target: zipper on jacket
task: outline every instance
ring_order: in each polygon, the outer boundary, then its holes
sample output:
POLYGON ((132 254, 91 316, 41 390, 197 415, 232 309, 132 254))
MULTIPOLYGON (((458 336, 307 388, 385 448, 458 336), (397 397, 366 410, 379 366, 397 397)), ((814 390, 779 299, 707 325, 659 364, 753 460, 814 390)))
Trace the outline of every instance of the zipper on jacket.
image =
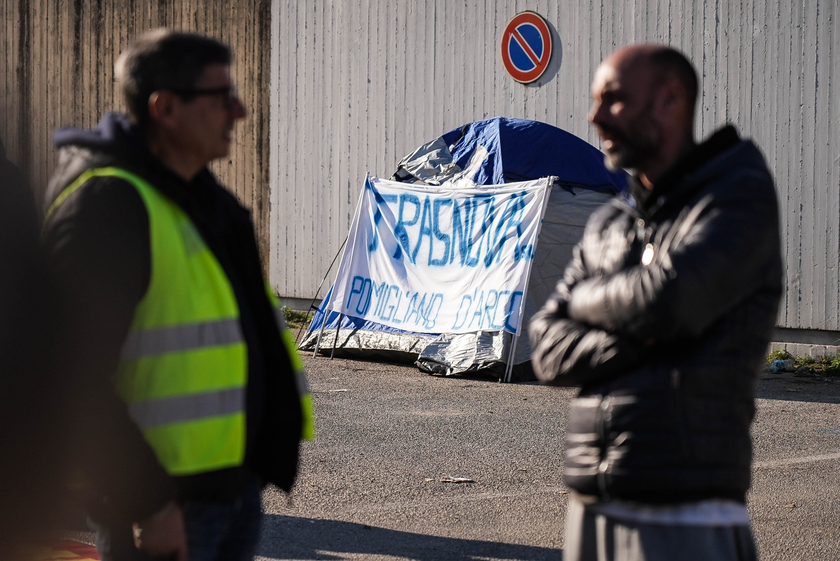
POLYGON ((607 437, 608 435, 607 424, 611 419, 611 401, 610 396, 603 397, 599 406, 598 421, 599 459, 597 477, 598 487, 601 500, 608 501, 610 497, 607 490, 606 473, 609 467, 609 463, 607 459, 607 437))
POLYGON ((627 235, 628 241, 632 247, 636 242, 640 242, 637 247, 641 250, 637 255, 641 262, 645 265, 651 264, 657 246, 652 242, 653 234, 653 229, 649 224, 651 218, 648 214, 633 206, 623 199, 615 198, 612 203, 621 211, 627 214, 631 219, 633 224, 627 235))

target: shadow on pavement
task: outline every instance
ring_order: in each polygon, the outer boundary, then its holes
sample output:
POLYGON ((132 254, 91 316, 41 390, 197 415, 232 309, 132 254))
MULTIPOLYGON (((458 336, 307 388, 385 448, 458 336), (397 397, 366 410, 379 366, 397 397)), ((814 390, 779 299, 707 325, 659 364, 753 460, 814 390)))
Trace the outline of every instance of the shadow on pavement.
POLYGON ((278 515, 263 515, 263 537, 257 554, 274 559, 327 560, 345 559, 349 556, 386 556, 423 561, 446 561, 507 560, 536 561, 562 559, 562 551, 558 549, 433 536, 393 530, 348 522, 329 520, 316 520, 278 515))
POLYGON ((788 401, 835 404, 840 403, 840 380, 836 377, 828 377, 808 374, 804 375, 789 372, 771 373, 761 372, 756 390, 756 397, 760 399, 771 399, 788 401))

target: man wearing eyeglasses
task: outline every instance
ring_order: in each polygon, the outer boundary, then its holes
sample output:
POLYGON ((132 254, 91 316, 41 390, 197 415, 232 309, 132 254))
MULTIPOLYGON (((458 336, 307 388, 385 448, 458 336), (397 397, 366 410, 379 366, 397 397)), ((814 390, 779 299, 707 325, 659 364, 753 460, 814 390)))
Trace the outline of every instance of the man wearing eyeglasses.
POLYGON ((74 369, 90 405, 80 423, 90 438, 85 440, 84 485, 102 559, 117 560, 157 558, 238 560, 254 558, 261 516, 260 489, 269 482, 289 491, 296 476, 299 440, 307 429, 299 394, 301 366, 266 288, 250 215, 205 166, 229 154, 234 125, 247 114, 230 77, 231 52, 225 45, 207 37, 161 29, 142 35, 121 54, 115 67, 129 114, 108 113, 94 130, 60 129, 54 136, 60 159, 48 189, 44 240, 71 299, 77 338, 72 343, 78 354, 74 369))

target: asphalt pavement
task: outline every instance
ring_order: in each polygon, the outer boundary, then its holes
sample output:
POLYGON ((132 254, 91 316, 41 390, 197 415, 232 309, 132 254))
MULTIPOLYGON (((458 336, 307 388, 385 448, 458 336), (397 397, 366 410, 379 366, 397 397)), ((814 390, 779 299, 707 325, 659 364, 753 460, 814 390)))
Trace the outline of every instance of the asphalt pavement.
MULTIPOLYGON (((290 497, 272 488, 264 494, 266 518, 259 554, 261 559, 304 560, 357 559, 380 560, 556 560, 562 558, 564 520, 569 491, 562 483, 563 436, 568 406, 575 390, 544 387, 535 383, 504 384, 488 379, 430 377, 411 366, 307 356, 306 363, 315 402, 318 433, 316 441, 304 444, 299 481, 290 497)), ((758 414, 754 426, 755 455, 754 484, 748 500, 761 559, 836 560, 840 558, 840 381, 781 373, 763 373, 759 382, 758 414)))

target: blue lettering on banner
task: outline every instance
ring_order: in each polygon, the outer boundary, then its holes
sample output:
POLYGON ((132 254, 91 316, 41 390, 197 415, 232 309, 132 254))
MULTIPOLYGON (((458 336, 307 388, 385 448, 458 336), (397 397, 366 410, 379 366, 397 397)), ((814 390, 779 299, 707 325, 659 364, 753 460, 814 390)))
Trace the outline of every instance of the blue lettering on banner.
POLYGON ((374 314, 380 316, 384 307, 387 303, 387 297, 383 298, 390 288, 387 284, 383 282, 378 287, 376 284, 372 284, 372 288, 373 296, 377 298, 377 305, 375 309, 374 314))
POLYGON ((400 305, 402 304, 402 292, 399 288, 392 285, 392 288, 397 288, 397 302, 394 308, 393 313, 393 321, 398 324, 402 322, 397 318, 399 314, 400 305))
MULTIPOLYGON (((515 230, 517 240, 522 237, 522 217, 526 206, 525 197, 526 193, 523 192, 511 198, 506 206, 496 227, 492 248, 489 246, 485 259, 485 266, 490 267, 495 257, 496 263, 499 263, 501 253, 505 244, 512 236, 511 229, 515 230)), ((520 261, 519 245, 517 244, 515 251, 515 261, 520 261)))
MULTIPOLYGON (((482 244, 484 240, 486 232, 490 229, 491 223, 495 216, 495 199, 491 196, 478 196, 475 202, 476 209, 482 202, 485 206, 484 218, 481 223, 481 227, 477 235, 478 240, 475 257, 471 256, 471 252, 467 254, 467 265, 473 267, 477 265, 480 257, 482 244)), ((473 216, 470 232, 472 238, 472 227, 476 224, 473 216)))
POLYGON ((387 286, 387 291, 384 302, 383 302, 379 316, 384 321, 390 321, 394 315, 394 310, 399 306, 399 299, 401 296, 401 290, 397 287, 393 285, 387 286), (397 291, 397 304, 389 304, 391 300, 394 291, 397 291))
POLYGON ((351 290, 348 299, 347 306, 348 310, 350 307, 350 303, 353 299, 353 295, 356 294, 361 295, 361 290, 363 283, 364 278, 355 275, 352 281, 351 290))
POLYGON ((516 326, 510 323, 518 311, 522 295, 522 291, 497 290, 493 289, 478 291, 477 289, 471 294, 463 295, 457 312, 455 321, 452 327, 452 331, 459 331, 465 329, 472 331, 483 330, 506 330, 512 332, 516 332, 516 326))
POLYGON ((409 323, 412 318, 412 315, 419 317, 419 313, 417 311, 417 293, 414 293, 408 301, 408 308, 405 315, 403 319, 403 323, 409 323))
POLYGON ((514 257, 516 261, 523 260, 521 259, 529 260, 533 260, 535 253, 534 244, 524 244, 526 245, 517 246, 516 251, 514 257))
POLYGON ((363 296, 363 298, 360 298, 356 308, 356 312, 362 315, 366 314, 371 302, 371 286, 372 284, 370 279, 364 279, 360 292, 363 296))
POLYGON ((370 319, 401 324, 405 324, 406 328, 421 326, 425 329, 430 330, 434 329, 444 301, 444 294, 434 292, 419 292, 403 291, 399 286, 383 283, 377 284, 371 279, 356 275, 352 278, 351 287, 345 307, 345 313, 355 317, 366 317, 370 319), (373 313, 368 315, 372 306, 373 313))
POLYGON ((474 329, 478 330, 482 329, 482 321, 484 297, 484 290, 479 295, 474 307, 473 310, 470 321, 468 325, 468 329, 474 329), (477 327, 474 323, 477 318, 478 322, 477 327))
POLYGON ((424 236, 429 238, 429 264, 431 264, 431 259, 433 247, 432 234, 432 213, 430 203, 430 199, 428 196, 424 198, 420 223, 419 239, 411 255, 411 262, 416 264, 416 257, 423 243, 424 236))
POLYGON ((508 306, 506 310, 505 321, 505 329, 513 333, 516 333, 517 326, 510 323, 510 320, 513 316, 514 310, 518 310, 518 301, 522 299, 523 293, 522 291, 514 291, 511 296, 508 306))
POLYGON ((426 195, 422 197, 412 193, 382 195, 369 183, 376 206, 373 217, 373 232, 367 249, 371 253, 380 248, 379 231, 382 227, 383 207, 396 206, 396 222, 393 228, 393 234, 397 242, 391 258, 399 261, 405 256, 414 265, 419 259, 430 267, 443 267, 453 264, 473 268, 482 265, 487 268, 499 263, 507 244, 511 242, 514 261, 532 260, 534 256, 533 244, 521 243, 524 235, 523 221, 529 193, 525 191, 506 197, 503 205, 497 205, 497 197, 491 194, 479 194, 462 199, 426 195))
POLYGON ((471 229, 471 225, 475 215, 471 199, 465 199, 463 207, 455 201, 453 205, 453 219, 452 242, 449 264, 453 262, 455 257, 456 247, 460 252, 460 264, 462 267, 467 265, 467 257, 472 248, 473 240, 469 233, 471 229), (465 211, 462 220, 461 211, 462 207, 465 211), (456 238, 460 241, 456 244, 456 238))
POLYGON ((452 199, 436 199, 434 203, 434 212, 433 231, 435 238, 443 242, 444 246, 442 257, 438 259, 433 259, 433 249, 430 241, 429 261, 428 262, 429 266, 444 266, 449 263, 450 245, 450 235, 440 230, 440 210, 442 206, 448 206, 453 204, 452 199))
POLYGON ((371 242, 368 247, 368 251, 371 253, 377 249, 379 240, 378 228, 383 216, 381 209, 388 203, 395 203, 398 199, 396 195, 384 195, 380 193, 374 188, 370 179, 366 180, 365 188, 373 193, 374 198, 376 205, 373 221, 373 229, 371 242))
POLYGON ((398 220, 395 226, 394 233, 399 243, 393 255, 393 259, 401 259, 403 249, 407 254, 411 255, 409 234, 405 226, 412 226, 417 222, 420 215, 420 201, 418 196, 408 193, 404 193, 399 196, 399 207, 398 220), (405 205, 408 202, 415 206, 414 217, 408 221, 404 219, 405 205))

